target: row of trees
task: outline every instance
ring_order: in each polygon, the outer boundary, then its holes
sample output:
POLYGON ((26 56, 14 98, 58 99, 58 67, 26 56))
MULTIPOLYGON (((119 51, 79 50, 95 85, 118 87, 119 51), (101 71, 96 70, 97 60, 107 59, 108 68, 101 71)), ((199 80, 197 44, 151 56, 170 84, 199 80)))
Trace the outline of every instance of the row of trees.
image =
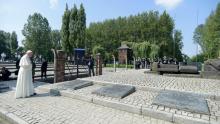
POLYGON ((88 51, 95 51, 91 50, 98 45, 104 48, 107 53, 105 55, 107 59, 113 55, 117 55, 117 49, 122 42, 126 42, 133 50, 136 57, 150 57, 152 58, 157 57, 161 57, 165 56, 174 57, 181 61, 182 59, 182 55, 181 51, 183 46, 182 39, 182 35, 181 31, 175 29, 174 22, 168 13, 164 12, 160 15, 158 11, 152 11, 146 12, 133 16, 125 17, 120 17, 116 19, 110 19, 103 22, 91 23, 89 27, 87 28, 86 33, 86 39, 88 47, 88 51))
POLYGON ((5 53, 7 57, 8 56, 10 58, 14 58, 18 48, 18 44, 17 35, 15 31, 14 31, 11 33, 10 33, 0 30, 0 54, 3 53, 5 53))
POLYGON ((86 16, 84 8, 82 4, 81 3, 79 10, 74 3, 74 7, 70 10, 69 11, 68 6, 66 3, 66 9, 62 18, 61 36, 62 46, 63 50, 64 50, 69 54, 71 54, 73 52, 73 48, 85 48, 86 46, 85 38, 86 34, 86 16))
POLYGON ((110 19, 103 22, 91 23, 87 29, 86 26, 86 16, 84 8, 82 4, 78 10, 75 4, 71 11, 66 4, 66 9, 62 18, 62 24, 61 31, 56 30, 52 30, 47 19, 38 13, 29 16, 27 22, 24 26, 22 32, 25 37, 23 42, 25 49, 32 49, 37 56, 41 55, 46 58, 52 58, 51 48, 55 48, 59 49, 62 47, 68 54, 72 53, 74 48, 85 48, 89 54, 94 53, 101 52, 106 59, 110 59, 113 55, 117 56, 118 48, 122 42, 126 42, 133 50, 136 57, 151 57, 151 58, 167 56, 170 57, 174 57, 181 61, 182 59, 182 55, 181 51, 183 46, 182 41, 182 36, 181 31, 175 29, 174 22, 170 15, 164 12, 160 15, 158 11, 154 11, 146 12, 133 16, 125 17, 120 17, 116 19, 110 19))
POLYGON ((194 42, 201 46, 201 50, 202 48, 202 53, 196 57, 192 57, 195 59, 194 60, 197 58, 198 61, 203 61, 210 58, 217 58, 219 55, 220 57, 220 2, 217 6, 216 10, 211 12, 211 13, 208 18, 207 18, 205 23, 203 24, 198 25, 194 32, 194 37, 193 35, 194 42))

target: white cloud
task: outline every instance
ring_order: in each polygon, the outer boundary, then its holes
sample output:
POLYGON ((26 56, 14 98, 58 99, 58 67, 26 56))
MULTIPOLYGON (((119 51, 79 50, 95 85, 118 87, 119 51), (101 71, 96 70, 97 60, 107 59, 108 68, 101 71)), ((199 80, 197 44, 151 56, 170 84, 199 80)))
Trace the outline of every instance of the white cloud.
POLYGON ((52 9, 56 7, 57 6, 59 1, 57 0, 49 0, 50 4, 50 8, 52 9))
POLYGON ((183 0, 154 0, 156 5, 159 5, 164 7, 169 10, 173 9, 179 5, 183 0))

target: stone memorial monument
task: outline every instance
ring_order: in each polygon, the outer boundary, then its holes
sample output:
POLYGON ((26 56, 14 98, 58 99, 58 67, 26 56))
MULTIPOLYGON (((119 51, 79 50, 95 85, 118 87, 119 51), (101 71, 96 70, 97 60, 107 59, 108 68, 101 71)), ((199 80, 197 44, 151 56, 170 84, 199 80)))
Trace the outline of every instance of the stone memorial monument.
POLYGON ((202 77, 207 78, 209 78, 220 79, 220 58, 216 59, 210 59, 206 61, 205 61, 204 65, 204 69, 202 73, 201 72, 202 77))
POLYGON ((135 88, 134 86, 120 85, 109 85, 111 86, 106 86, 92 92, 93 94, 97 94, 98 95, 111 97, 116 98, 123 98, 132 93, 135 92, 135 88))
POLYGON ((163 106, 164 106, 181 110, 184 110, 190 112, 196 113, 205 114, 209 115, 210 114, 207 102, 204 97, 201 96, 196 94, 190 93, 181 92, 177 91, 172 91, 164 90, 163 92, 162 90, 154 100, 152 104, 163 106))

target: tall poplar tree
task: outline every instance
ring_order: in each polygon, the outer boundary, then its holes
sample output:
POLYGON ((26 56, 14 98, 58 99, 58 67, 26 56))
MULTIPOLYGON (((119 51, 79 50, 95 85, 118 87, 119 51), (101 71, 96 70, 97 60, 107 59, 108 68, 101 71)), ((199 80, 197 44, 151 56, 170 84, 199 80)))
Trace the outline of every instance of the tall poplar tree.
POLYGON ((72 48, 74 48, 70 45, 69 40, 69 36, 70 34, 69 29, 70 13, 70 9, 69 11, 68 6, 66 3, 66 8, 63 16, 62 19, 61 35, 61 42, 62 48, 66 53, 70 54, 72 52, 72 48))
POLYGON ((71 10, 69 22, 69 35, 70 33, 69 38, 69 42, 72 47, 72 48, 76 48, 79 47, 78 34, 78 27, 79 29, 78 24, 78 19, 77 15, 78 11, 76 6, 74 3, 74 6, 71 10))

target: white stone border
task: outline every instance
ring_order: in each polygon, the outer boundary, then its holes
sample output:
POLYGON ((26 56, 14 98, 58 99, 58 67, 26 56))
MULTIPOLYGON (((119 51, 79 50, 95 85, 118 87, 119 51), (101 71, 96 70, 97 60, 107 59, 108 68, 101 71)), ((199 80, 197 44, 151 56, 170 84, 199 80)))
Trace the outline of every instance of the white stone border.
POLYGON ((28 123, 20 118, 14 114, 6 111, 0 108, 0 117, 2 117, 2 118, 10 123, 15 124, 28 124, 28 123))

